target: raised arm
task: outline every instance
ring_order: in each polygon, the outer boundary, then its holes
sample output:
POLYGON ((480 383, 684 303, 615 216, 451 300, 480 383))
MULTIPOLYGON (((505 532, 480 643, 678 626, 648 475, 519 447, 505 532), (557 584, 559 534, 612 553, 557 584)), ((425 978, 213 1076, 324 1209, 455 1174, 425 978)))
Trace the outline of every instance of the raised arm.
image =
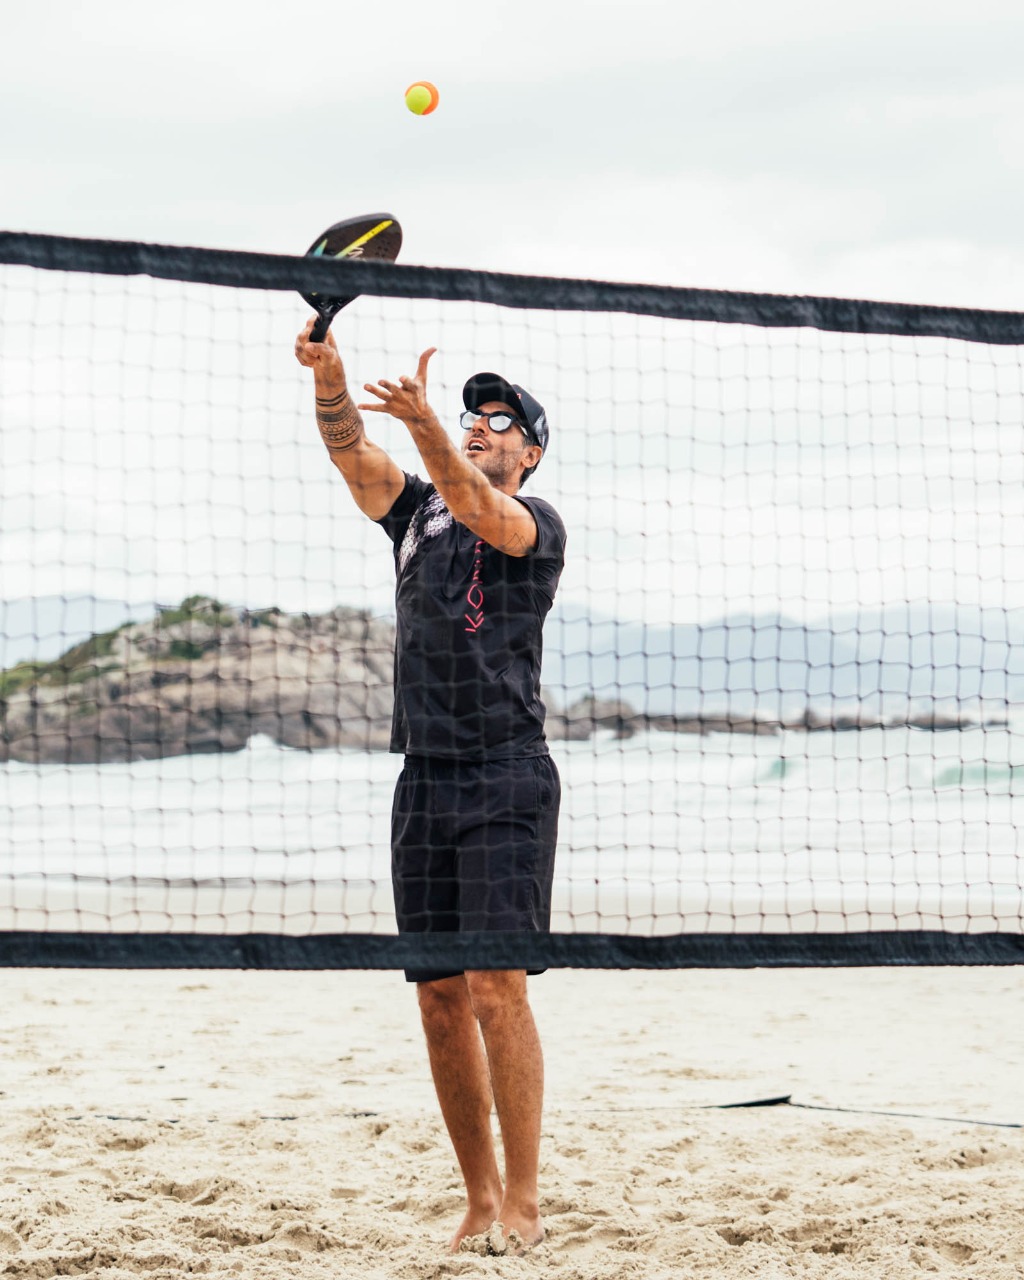
MULTIPOLYGON (((502 488, 495 484, 456 449, 426 399, 427 364, 436 349, 432 348, 420 355, 416 377, 401 377, 398 384, 382 379, 377 385, 365 384, 364 388, 380 400, 379 404, 361 404, 358 409, 389 414, 405 423, 417 447, 432 481, 454 519, 468 528, 485 542, 506 554, 517 557, 528 555, 537 545, 538 533, 535 519, 528 507, 512 497, 518 480, 509 480, 502 488)), ((526 460, 528 466, 539 459, 541 450, 537 448, 526 460)))
POLYGON ((366 438, 362 416, 348 392, 344 367, 333 336, 329 331, 323 343, 310 342, 309 337, 315 320, 314 316, 295 341, 295 355, 300 364, 314 371, 317 425, 331 460, 344 478, 359 509, 371 519, 378 520, 387 514, 404 488, 405 479, 402 471, 386 452, 366 438))

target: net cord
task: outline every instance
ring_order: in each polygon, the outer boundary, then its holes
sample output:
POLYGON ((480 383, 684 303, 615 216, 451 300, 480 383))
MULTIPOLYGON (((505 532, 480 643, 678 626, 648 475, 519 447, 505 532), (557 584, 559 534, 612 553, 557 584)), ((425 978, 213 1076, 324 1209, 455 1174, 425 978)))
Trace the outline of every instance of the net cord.
POLYGON ((45 235, 0 231, 0 263, 72 272, 130 275, 252 289, 480 302, 514 308, 631 313, 665 318, 783 328, 802 327, 831 332, 948 338, 996 345, 1024 345, 1024 313, 836 298, 806 297, 548 277, 352 260, 340 262, 317 258, 45 235))

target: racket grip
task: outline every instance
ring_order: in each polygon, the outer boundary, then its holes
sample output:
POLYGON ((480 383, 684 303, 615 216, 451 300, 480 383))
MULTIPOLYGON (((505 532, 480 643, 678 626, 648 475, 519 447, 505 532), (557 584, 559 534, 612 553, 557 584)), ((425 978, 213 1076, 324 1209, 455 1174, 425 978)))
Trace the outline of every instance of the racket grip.
POLYGON ((320 313, 309 335, 309 341, 319 343, 324 341, 332 320, 333 316, 325 315, 320 313))

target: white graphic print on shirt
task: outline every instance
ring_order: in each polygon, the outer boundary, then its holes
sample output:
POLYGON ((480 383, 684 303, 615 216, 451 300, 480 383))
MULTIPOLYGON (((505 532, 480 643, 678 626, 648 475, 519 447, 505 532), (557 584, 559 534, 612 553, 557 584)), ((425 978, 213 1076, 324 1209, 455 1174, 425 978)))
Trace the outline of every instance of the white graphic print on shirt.
POLYGON ((398 573, 402 573, 423 539, 435 536, 451 526, 453 522, 451 514, 445 506, 440 494, 435 491, 414 514, 409 524, 400 548, 398 560, 398 573))

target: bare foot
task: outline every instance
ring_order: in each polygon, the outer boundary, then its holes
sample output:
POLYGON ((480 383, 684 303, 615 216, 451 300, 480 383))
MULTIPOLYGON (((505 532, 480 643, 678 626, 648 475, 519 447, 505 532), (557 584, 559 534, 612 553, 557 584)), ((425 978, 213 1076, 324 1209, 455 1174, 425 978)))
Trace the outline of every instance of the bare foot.
POLYGON ((506 1229, 502 1221, 494 1221, 485 1233, 465 1237, 461 1243, 459 1251, 486 1257, 503 1257, 522 1256, 526 1254, 543 1239, 543 1226, 539 1238, 529 1243, 522 1236, 516 1228, 506 1229))
POLYGON ((503 1233, 509 1245, 508 1253, 522 1254, 543 1241, 545 1236, 544 1224, 539 1212, 527 1213, 520 1213, 507 1207, 503 1207, 500 1217, 503 1233))
POLYGON ((482 1205, 473 1205, 469 1207, 460 1225, 451 1239, 449 1246, 449 1252, 454 1253, 458 1252, 462 1240, 474 1236, 483 1235, 488 1231, 496 1216, 499 1200, 496 1198, 482 1205))

